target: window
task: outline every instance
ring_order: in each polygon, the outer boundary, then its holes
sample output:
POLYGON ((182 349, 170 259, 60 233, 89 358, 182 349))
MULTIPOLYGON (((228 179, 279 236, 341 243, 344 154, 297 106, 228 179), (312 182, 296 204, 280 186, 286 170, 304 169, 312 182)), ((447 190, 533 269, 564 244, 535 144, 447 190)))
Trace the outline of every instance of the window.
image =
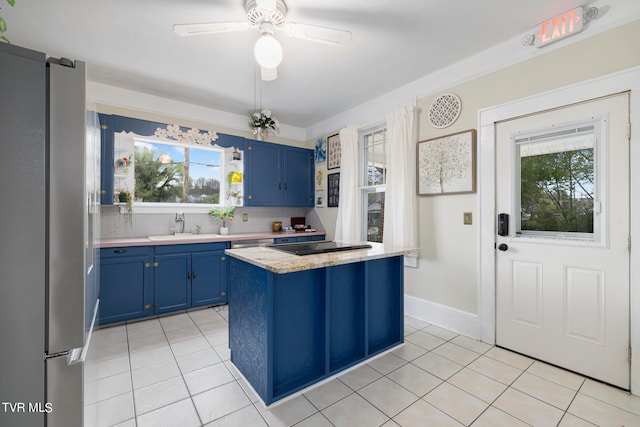
POLYGON ((593 124, 587 124, 577 127, 519 138, 515 139, 518 164, 518 180, 519 203, 518 234, 525 236, 548 237, 566 239, 596 240, 599 225, 594 219, 594 206, 598 205, 596 195, 596 147, 595 128, 593 124))
POLYGON ((221 149, 212 147, 183 144, 177 142, 148 139, 123 133, 116 136, 114 183, 116 191, 128 191, 132 193, 134 201, 137 205, 158 206, 169 204, 182 204, 207 205, 225 203, 221 195, 224 190, 229 190, 221 180, 225 152, 221 149))
POLYGON ((362 151, 361 186, 364 226, 363 234, 364 236, 363 240, 374 242, 382 242, 383 234, 385 195, 386 175, 386 127, 379 127, 374 129, 366 131, 360 134, 362 151))

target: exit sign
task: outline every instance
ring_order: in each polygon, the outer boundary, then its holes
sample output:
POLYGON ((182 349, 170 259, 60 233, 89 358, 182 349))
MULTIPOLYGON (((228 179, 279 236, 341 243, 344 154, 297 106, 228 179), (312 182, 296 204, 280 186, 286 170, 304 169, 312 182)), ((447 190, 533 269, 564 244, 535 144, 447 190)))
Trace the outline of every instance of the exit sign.
POLYGON ((559 15, 545 21, 538 25, 534 31, 535 38, 533 44, 537 47, 542 47, 570 36, 578 33, 583 30, 584 26, 583 13, 583 7, 578 7, 559 15))

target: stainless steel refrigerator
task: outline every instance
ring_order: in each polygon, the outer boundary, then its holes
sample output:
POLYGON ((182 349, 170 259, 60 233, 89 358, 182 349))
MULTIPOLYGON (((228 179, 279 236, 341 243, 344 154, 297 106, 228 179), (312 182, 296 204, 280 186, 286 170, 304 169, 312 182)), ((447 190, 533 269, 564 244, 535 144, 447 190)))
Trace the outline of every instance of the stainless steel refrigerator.
POLYGON ((96 165, 95 130, 91 129, 92 115, 87 115, 85 90, 86 82, 85 64, 78 61, 52 59, 40 52, 0 43, 0 244, 2 248, 0 255, 0 426, 27 426, 83 426, 83 366, 98 305, 97 260, 92 238, 96 235, 97 214, 96 165))

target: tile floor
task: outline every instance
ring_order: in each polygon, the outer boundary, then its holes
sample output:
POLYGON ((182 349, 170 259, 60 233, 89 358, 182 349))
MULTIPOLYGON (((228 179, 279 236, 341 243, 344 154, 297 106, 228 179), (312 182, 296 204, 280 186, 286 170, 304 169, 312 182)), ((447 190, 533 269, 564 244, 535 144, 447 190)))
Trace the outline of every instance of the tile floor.
POLYGON ((85 411, 86 427, 107 426, 146 427, 235 426, 242 427, 407 426, 640 426, 640 398, 576 375, 409 317, 405 321, 406 344, 401 348, 270 409, 265 409, 238 375, 229 360, 226 307, 195 311, 102 329, 96 332, 86 366, 85 411))

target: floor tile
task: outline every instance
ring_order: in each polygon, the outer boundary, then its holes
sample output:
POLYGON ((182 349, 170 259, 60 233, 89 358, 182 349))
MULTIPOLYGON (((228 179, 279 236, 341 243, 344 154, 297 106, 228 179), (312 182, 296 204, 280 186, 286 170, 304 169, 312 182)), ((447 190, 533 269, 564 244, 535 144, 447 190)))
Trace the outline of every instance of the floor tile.
POLYGON ((201 423, 191 399, 188 398, 141 415, 137 419, 137 427, 200 427, 201 423))
POLYGON ((295 425, 295 427, 332 427, 332 425, 325 416, 320 413, 316 413, 310 417, 303 420, 295 425))
POLYGON ((137 369, 162 361, 174 358, 173 354, 168 344, 164 346, 150 349, 130 354, 131 369, 137 369))
POLYGON ((211 348, 210 344, 202 335, 184 340, 172 342, 170 345, 175 357, 184 355, 211 348))
POLYGON ((173 378, 181 376, 181 372, 178 368, 177 363, 172 359, 168 359, 157 363, 151 364, 138 369, 133 370, 131 373, 134 389, 138 389, 144 387, 173 378))
POLYGON ((447 382, 488 403, 492 403, 508 386, 470 369, 464 368, 447 380, 447 382))
POLYGON ((483 342, 461 335, 456 336, 458 337, 453 338, 450 342, 478 353, 482 354, 490 350, 492 346, 483 342))
POLYGON ((365 386, 382 377, 382 374, 367 365, 363 365, 353 370, 348 372, 340 375, 339 379, 352 389, 356 391, 365 386))
POLYGON ((447 383, 443 383, 435 389, 426 395, 423 399, 438 409, 465 425, 469 425, 473 421, 488 407, 487 403, 447 383))
POLYGON ((481 354, 472 351, 465 348, 449 342, 447 342, 433 350, 433 354, 434 353, 447 358, 461 365, 466 365, 470 363, 474 360, 481 356, 481 354))
POLYGON ((181 400, 188 398, 189 394, 182 377, 177 377, 154 384, 149 386, 134 390, 135 406, 137 414, 143 414, 181 400))
POLYGON ((187 312, 192 321, 197 325, 201 325, 214 322, 220 322, 225 320, 214 310, 208 309, 203 309, 199 310, 194 310, 187 312))
POLYGON ((428 350, 433 350, 447 341, 427 333, 420 331, 416 331, 416 332, 406 336, 405 341, 409 342, 428 350))
POLYGON ((584 377, 568 371, 555 367, 539 361, 535 361, 527 370, 528 373, 541 377, 576 391, 581 387, 584 381, 584 377))
POLYGON ((592 380, 587 379, 580 390, 580 394, 584 394, 640 416, 640 397, 632 395, 631 394, 592 380))
POLYGON ((482 356, 471 363, 467 367, 475 371, 509 386, 516 378, 522 374, 522 371, 516 368, 491 358, 484 356, 482 356))
POLYGON ((393 354, 407 361, 411 361, 423 355, 428 351, 424 348, 407 341, 399 348, 392 351, 392 355, 393 354))
POLYGON ((333 379, 333 380, 314 388, 304 393, 304 396, 319 410, 321 410, 354 392, 354 391, 338 379, 333 379))
POLYGON ((485 353, 485 357, 486 356, 504 363, 508 365, 512 366, 522 371, 525 370, 533 364, 534 360, 516 353, 501 348, 495 347, 485 353))
POLYGON ((182 374, 186 374, 193 371, 222 362, 222 361, 216 352, 211 348, 207 348, 207 349, 175 357, 182 374))
POLYGON ((89 405, 106 399, 130 392, 132 389, 130 372, 124 372, 91 382, 85 384, 85 390, 84 394, 85 398, 85 404, 89 405))
POLYGON ((210 389, 215 388, 224 384, 230 383, 235 381, 235 379, 223 363, 219 363, 183 375, 190 393, 192 396, 203 392, 210 389))
POLYGON ((411 363, 436 376, 441 379, 446 380, 464 367, 463 366, 434 353, 428 353, 411 362, 411 363))
POLYGON ((471 425, 473 427, 497 427, 501 426, 508 427, 527 427, 527 424, 508 414, 490 405, 471 425))
POLYGON ((208 427, 269 427, 268 425, 260 415, 258 411, 254 406, 250 405, 231 413, 208 424, 205 425, 208 427))
POLYGON ((187 328, 196 326, 189 314, 183 313, 174 315, 162 317, 159 320, 165 332, 187 328))
POLYGON ((392 353, 387 353, 367 363, 367 365, 384 375, 385 375, 402 366, 408 362, 392 353))
POLYGON ((185 328, 177 329, 173 329, 168 331, 164 331, 170 344, 180 341, 187 340, 191 338, 201 337, 202 335, 198 327, 192 324, 193 325, 185 328))
POLYGON ((318 412, 316 408, 303 396, 298 396, 280 403, 277 403, 268 408, 258 407, 258 410, 270 427, 287 427, 295 424, 318 412))
POLYGON ((129 338, 129 351, 132 353, 169 345, 167 339, 162 330, 160 334, 146 335, 140 336, 136 338, 129 338))
POLYGON ((509 388, 493 403, 493 406, 533 426, 537 426, 544 427, 557 425, 562 417, 563 411, 519 391, 509 388))
POLYGON ((568 410, 569 413, 597 425, 602 426, 606 425, 611 426, 640 426, 640 416, 624 410, 610 404, 583 394, 579 393, 570 406, 568 410))
POLYGON ((95 427, 111 426, 125 421, 134 418, 134 413, 133 394, 130 392, 109 399, 103 400, 94 404, 85 406, 85 425, 95 427))
POLYGON ((382 412, 376 408, 359 395, 354 393, 332 405, 322 411, 323 415, 336 427, 366 427, 379 426, 386 422, 389 418, 382 412))
POLYGON ((594 424, 590 423, 587 421, 568 413, 565 413, 563 417, 558 426, 559 427, 598 427, 594 424))
POLYGON ((215 351, 218 355, 221 360, 224 361, 230 360, 230 348, 229 350, 228 344, 221 344, 223 345, 218 345, 213 347, 215 351))
POLYGON ((429 323, 410 316, 405 316, 404 319, 404 324, 414 329, 421 329, 431 325, 429 323))
POLYGON ((442 380, 418 367, 412 364, 408 364, 390 373, 387 377, 397 383, 417 396, 422 397, 442 383, 442 380))
POLYGON ((221 319, 209 323, 197 324, 198 329, 200 330, 203 335, 212 334, 223 331, 228 333, 228 323, 221 319))
POLYGON ((86 359, 87 363, 95 363, 103 361, 110 359, 122 357, 127 357, 129 353, 128 344, 126 343, 118 343, 118 344, 99 346, 95 346, 91 345, 89 348, 86 359))
POLYGON ((206 340, 210 343, 210 345, 214 347, 223 344, 228 345, 228 332, 226 329, 224 330, 215 331, 211 333, 206 333, 205 336, 206 340))
POLYGON ((203 423, 207 423, 218 419, 251 405, 250 401, 236 382, 232 382, 194 396, 193 399, 197 411, 203 423))
POLYGON ((512 385, 513 388, 545 402, 565 411, 575 396, 577 392, 537 376, 529 374, 525 371, 512 385))
POLYGON ((377 408, 383 412, 389 417, 393 417, 416 401, 418 397, 390 379, 384 377, 368 385, 359 390, 358 393, 377 408))
POLYGON ((459 335, 458 333, 449 330, 435 325, 431 325, 421 330, 430 334, 440 338, 446 341, 450 340, 459 335))
POLYGON ((423 400, 419 400, 393 418, 395 422, 403 427, 424 427, 427 425, 442 427, 460 427, 464 425, 461 423, 423 400), (425 424, 427 419, 429 424, 425 424))
POLYGON ((128 355, 96 362, 89 362, 85 363, 84 376, 85 383, 90 382, 124 372, 128 372, 130 369, 129 358, 128 355))

